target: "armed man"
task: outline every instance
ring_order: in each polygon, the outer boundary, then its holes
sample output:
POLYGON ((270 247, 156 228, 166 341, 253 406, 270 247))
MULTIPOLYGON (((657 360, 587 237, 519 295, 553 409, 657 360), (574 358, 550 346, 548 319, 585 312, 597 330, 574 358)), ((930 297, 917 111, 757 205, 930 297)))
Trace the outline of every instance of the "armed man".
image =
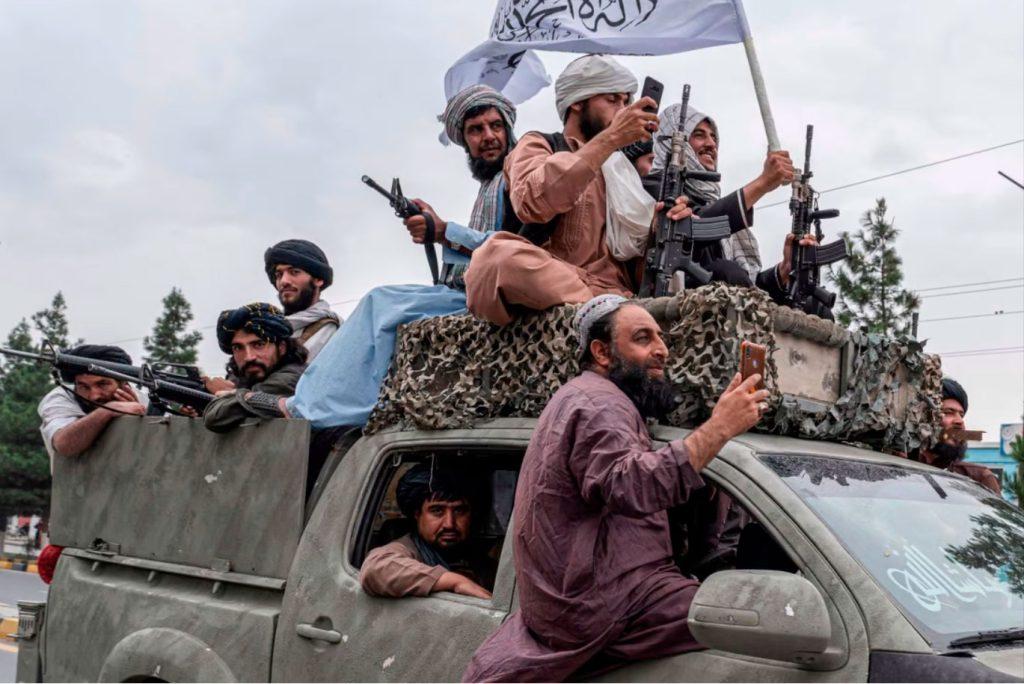
MULTIPOLYGON (((787 151, 768 152, 761 174, 741 188, 723 197, 719 181, 693 179, 687 181, 682 189, 695 213, 702 216, 724 215, 729 218, 732 235, 722 241, 717 257, 735 261, 748 274, 750 284, 757 280, 762 268, 758 242, 751 230, 754 221, 753 208, 764 195, 793 180, 794 174, 793 164, 787 151)), ((684 148, 686 169, 692 172, 717 171, 720 141, 718 124, 709 116, 688 105, 683 124, 683 131, 687 144, 684 148)), ((679 124, 682 104, 674 103, 661 112, 652 172, 656 176, 664 173, 670 152, 670 141, 679 124)))
POLYGON ((360 581, 367 594, 385 597, 425 596, 435 592, 446 591, 481 598, 491 598, 491 593, 482 585, 491 586, 494 580, 486 556, 474 552, 471 536, 473 519, 472 487, 460 474, 452 470, 435 466, 432 461, 414 466, 402 476, 395 490, 400 510, 415 528, 410 533, 369 553, 360 570, 360 581))
POLYGON ((333 271, 323 250, 313 243, 303 239, 290 239, 278 243, 266 250, 264 257, 266 274, 277 291, 280 303, 293 330, 293 336, 307 349, 309 362, 313 360, 339 328, 342 321, 338 314, 332 311, 328 302, 322 299, 322 292, 333 283, 333 271))
MULTIPOLYGON (((90 373, 78 366, 60 368, 60 377, 63 382, 73 385, 73 391, 63 386, 58 386, 45 395, 38 405, 38 413, 42 421, 40 431, 52 464, 54 456, 77 456, 92 446, 113 419, 122 415, 145 415, 149 401, 144 393, 138 393, 126 383, 109 377, 90 373)), ((110 362, 128 365, 132 363, 130 356, 120 347, 83 344, 67 350, 67 354, 103 362, 110 362)))
POLYGON ((439 282, 432 285, 404 285, 377 287, 364 296, 339 332, 306 371, 286 408, 290 415, 307 419, 318 429, 364 425, 378 400, 380 388, 392 360, 398 326, 427 317, 466 313, 464 274, 473 252, 516 217, 506 206, 504 179, 501 172, 507 155, 516 143, 513 130, 517 111, 510 101, 489 86, 474 85, 461 91, 450 99, 441 118, 447 138, 463 148, 471 174, 479 185, 467 226, 442 218, 426 201, 413 200, 422 214, 407 218, 404 223, 414 243, 428 243, 428 220, 435 233, 429 239, 442 244, 444 265, 439 282))
POLYGON ((216 432, 226 432, 251 417, 270 418, 283 416, 280 407, 281 402, 292 395, 305 367, 307 352, 300 342, 293 337, 293 328, 279 309, 267 303, 254 303, 235 309, 223 311, 218 318, 217 337, 220 349, 231 357, 227 365, 228 377, 235 388, 219 390, 216 399, 208 405, 203 416, 205 427, 216 432))
MULTIPOLYGON (((634 287, 626 262, 643 254, 657 206, 644 191, 636 171, 620 149, 635 142, 650 139, 658 124, 654 101, 648 97, 629 105, 638 85, 634 76, 613 58, 600 55, 588 55, 571 62, 555 82, 556 108, 564 126, 560 134, 529 133, 507 158, 504 171, 514 212, 523 225, 518 234, 499 233, 478 250, 466 274, 468 308, 478 317, 499 325, 509 324, 519 309, 543 310, 564 303, 581 303, 600 293, 631 295, 634 287)), ((675 221, 691 215, 681 197, 679 204, 670 208, 669 215, 675 221)))
POLYGON ((585 370, 557 391, 542 412, 524 458, 517 486, 513 541, 519 608, 479 647, 463 677, 467 681, 562 681, 591 674, 610 663, 667 656, 701 648, 687 627, 687 615, 699 583, 682 575, 673 562, 668 509, 685 503, 705 485, 700 472, 729 440, 754 426, 766 408, 767 390, 755 390, 759 374, 742 381, 737 373, 719 399, 709 419, 684 438, 654 449, 645 420, 664 418, 678 403, 664 370, 669 355, 658 323, 640 304, 616 295, 601 295, 584 304, 576 314, 575 323, 585 370))
POLYGON ((965 390, 956 380, 947 377, 942 379, 941 387, 942 399, 940 410, 943 431, 938 442, 933 446, 918 453, 913 459, 947 471, 968 477, 997 495, 1002 496, 999 480, 991 470, 981 464, 969 463, 964 460, 967 449, 964 420, 968 407, 968 396, 965 390))

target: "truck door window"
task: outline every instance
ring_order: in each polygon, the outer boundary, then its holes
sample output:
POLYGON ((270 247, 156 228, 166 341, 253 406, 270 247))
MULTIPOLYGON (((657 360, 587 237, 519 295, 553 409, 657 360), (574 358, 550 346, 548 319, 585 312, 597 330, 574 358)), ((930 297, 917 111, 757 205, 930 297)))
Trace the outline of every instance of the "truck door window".
MULTIPOLYGON (((360 532, 353 553, 352 564, 360 568, 369 551, 416 532, 415 522, 405 517, 399 507, 396 491, 401 478, 417 464, 433 461, 435 467, 456 470, 467 480, 473 493, 470 538, 472 553, 489 567, 483 586, 493 583, 511 514, 521 455, 490 452, 483 454, 461 450, 452 452, 404 453, 399 455, 379 473, 376 487, 363 516, 360 532)), ((494 586, 485 586, 489 591, 494 586)))
POLYGON ((681 571, 702 581, 713 572, 731 569, 766 569, 796 572, 797 567, 767 529, 733 496, 714 480, 709 474, 705 474, 706 487, 696 491, 687 503, 669 511, 674 559, 681 571))

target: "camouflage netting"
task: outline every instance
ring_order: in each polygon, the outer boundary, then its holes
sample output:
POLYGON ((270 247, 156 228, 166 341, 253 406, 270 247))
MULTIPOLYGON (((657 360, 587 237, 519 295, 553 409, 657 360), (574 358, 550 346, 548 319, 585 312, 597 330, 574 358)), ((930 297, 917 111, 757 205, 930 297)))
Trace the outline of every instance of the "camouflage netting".
MULTIPOLYGON (((773 304, 764 292, 713 284, 675 297, 647 300, 643 303, 663 326, 670 351, 668 374, 678 385, 683 402, 667 421, 676 426, 693 426, 705 419, 737 368, 741 339, 763 344, 770 350, 765 384, 771 393, 770 409, 758 427, 761 431, 827 440, 864 442, 880 448, 907 450, 930 443, 938 431, 941 370, 938 357, 925 355, 919 341, 860 335, 827 321, 773 304), (778 349, 776 332, 784 332, 832 348, 846 347, 852 358, 848 381, 838 400, 830 406, 808 404, 780 393, 773 353, 778 349), (896 419, 897 390, 903 388, 907 407, 902 419, 896 419)), ((570 305, 523 317, 507 327, 494 326, 469 316, 448 316, 423 320, 401 327, 395 358, 366 431, 372 433, 392 424, 429 429, 468 427, 478 421, 503 416, 537 417, 552 394, 579 371, 576 336, 571 326, 576 307, 570 305)))

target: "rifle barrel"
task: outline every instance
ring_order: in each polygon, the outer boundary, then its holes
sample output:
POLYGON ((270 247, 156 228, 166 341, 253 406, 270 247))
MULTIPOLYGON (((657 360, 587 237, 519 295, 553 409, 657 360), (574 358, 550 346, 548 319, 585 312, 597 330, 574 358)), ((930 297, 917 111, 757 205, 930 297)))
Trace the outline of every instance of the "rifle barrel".
POLYGON ((364 174, 361 178, 362 182, 369 186, 369 187, 385 197, 392 203, 396 202, 396 198, 389 191, 385 189, 368 176, 364 174))
POLYGON ((41 354, 12 349, 4 347, 0 347, 0 354, 33 360, 52 362, 52 358, 41 354))
POLYGON ((805 152, 804 173, 807 178, 811 177, 810 161, 813 136, 813 125, 808 123, 806 130, 806 143, 805 152))

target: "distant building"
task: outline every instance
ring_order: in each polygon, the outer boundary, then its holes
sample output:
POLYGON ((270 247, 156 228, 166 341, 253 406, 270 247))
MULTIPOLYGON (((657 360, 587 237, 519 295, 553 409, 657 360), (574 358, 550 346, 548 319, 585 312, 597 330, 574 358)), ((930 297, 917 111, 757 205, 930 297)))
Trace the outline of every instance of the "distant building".
MULTIPOLYGON (((1007 478, 1017 472, 1017 463, 1010 455, 1010 444, 1016 435, 1022 434, 1022 423, 1002 424, 1000 431, 1000 440, 996 442, 969 442, 966 460, 973 463, 977 463, 985 466, 992 470, 1002 482, 1004 474, 1007 478)), ((1004 489, 1004 497, 1008 497, 1009 493, 1004 489)))

